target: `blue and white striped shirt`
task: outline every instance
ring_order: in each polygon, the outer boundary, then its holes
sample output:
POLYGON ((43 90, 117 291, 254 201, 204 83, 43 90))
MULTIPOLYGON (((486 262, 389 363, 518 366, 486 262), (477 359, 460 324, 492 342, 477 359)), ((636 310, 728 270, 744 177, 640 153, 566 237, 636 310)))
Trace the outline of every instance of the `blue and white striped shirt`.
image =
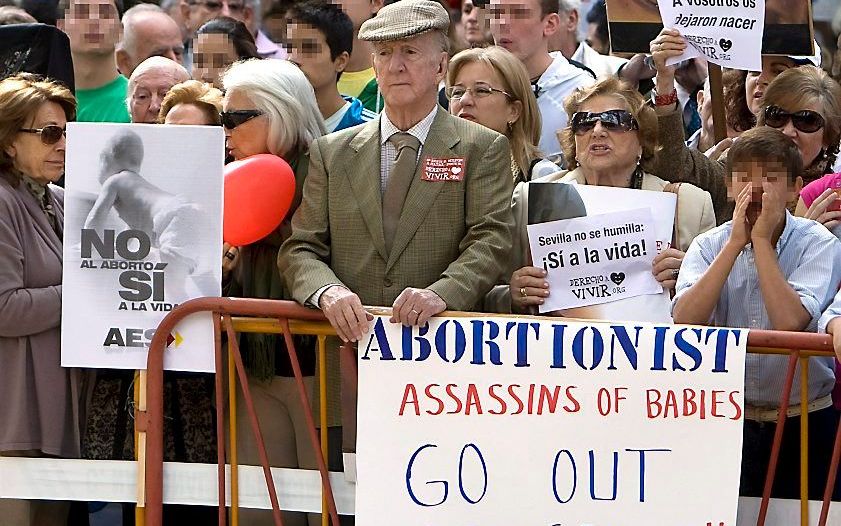
MULTIPOLYGON (((823 226, 811 220, 795 217, 786 212, 786 225, 775 247, 779 266, 788 283, 799 295, 801 303, 812 317, 806 331, 815 331, 821 313, 830 303, 841 282, 841 242, 823 226)), ((709 323, 716 326, 740 328, 771 329, 771 323, 762 298, 752 246, 748 245, 739 254, 726 281, 709 323)), ((785 380, 788 357, 748 353, 746 360, 745 383, 745 402, 751 405, 765 407, 778 407, 785 380)), ((728 241, 732 228, 732 220, 699 236, 692 242, 684 258, 678 278, 673 307, 685 292, 699 280, 728 241)), ((809 372, 809 401, 831 394, 834 383, 834 362, 832 358, 811 358, 809 372)), ((795 378, 790 401, 794 404, 799 403, 799 373, 795 378)))

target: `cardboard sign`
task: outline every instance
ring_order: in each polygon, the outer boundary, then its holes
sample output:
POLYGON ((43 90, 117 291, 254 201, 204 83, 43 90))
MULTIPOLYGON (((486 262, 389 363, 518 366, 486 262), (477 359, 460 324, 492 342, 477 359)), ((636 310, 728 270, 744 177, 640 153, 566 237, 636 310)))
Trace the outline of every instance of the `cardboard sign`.
POLYGON ((560 271, 557 282, 550 279, 550 308, 541 309, 541 313, 554 311, 556 297, 565 301, 582 300, 575 306, 560 308, 559 315, 576 318, 627 320, 671 323, 670 296, 652 279, 650 262, 646 270, 642 265, 670 246, 677 198, 675 193, 588 185, 531 182, 529 191, 528 216, 531 255, 533 264, 553 273, 560 271), (557 242, 541 247, 539 239, 532 243, 532 233, 547 230, 547 240, 557 242), (557 252, 563 246, 565 256, 563 268, 558 257, 548 258, 549 252, 557 252), (584 257, 584 252, 597 249, 598 262, 584 257), (632 257, 631 245, 638 247, 639 253, 632 257), (630 290, 626 281, 632 281, 636 284, 630 290), (573 266, 572 253, 578 254, 573 266), (638 233, 633 225, 641 226, 638 233))
MULTIPOLYGON (((66 180, 62 320, 62 365, 68 367, 145 369, 148 346, 159 322, 178 304, 195 297, 221 295, 222 200, 224 138, 221 128, 215 127, 69 123, 67 135, 67 176, 66 180)), ((166 369, 211 372, 215 369, 212 319, 210 313, 190 316, 182 322, 170 336, 164 364, 166 369)))
POLYGON ((654 222, 649 208, 612 213, 527 226, 533 262, 547 271, 546 279, 550 286, 550 296, 538 307, 541 313, 562 309, 599 304, 649 294, 658 294, 664 291, 650 270, 657 252, 654 222))
POLYGON ((681 56, 668 60, 667 65, 672 65, 701 55, 709 61, 724 67, 754 71, 760 71, 762 67, 761 49, 760 45, 764 27, 764 0, 724 0, 729 7, 726 12, 716 6, 717 2, 703 2, 699 0, 667 0, 659 3, 660 12, 663 20, 671 27, 679 30, 689 44, 687 49, 681 56))
MULTIPOLYGON (((809 0, 764 0, 764 15, 761 50, 762 54, 809 56, 814 55, 812 31, 811 4, 809 0)), ((650 53, 649 45, 663 27, 657 0, 607 0, 608 25, 612 52, 621 54, 650 53)), ((659 8, 666 6, 686 10, 688 14, 693 12, 710 11, 719 18, 716 24, 729 17, 735 17, 751 4, 752 0, 660 0, 659 8)), ((675 25, 675 20, 667 17, 666 26, 684 30, 675 25)), ((721 33, 715 39, 733 40, 721 33)), ((722 31, 728 31, 734 28, 722 27, 722 31)), ((730 52, 722 50, 726 45, 718 48, 725 54, 730 52)), ((731 41, 731 46, 737 45, 731 41)))
POLYGON ((359 375, 356 514, 358 523, 367 526, 446 526, 577 525, 608 526, 736 524, 742 438, 744 363, 748 331, 644 324, 590 323, 529 318, 434 318, 426 328, 407 328, 379 316, 359 345, 359 375))

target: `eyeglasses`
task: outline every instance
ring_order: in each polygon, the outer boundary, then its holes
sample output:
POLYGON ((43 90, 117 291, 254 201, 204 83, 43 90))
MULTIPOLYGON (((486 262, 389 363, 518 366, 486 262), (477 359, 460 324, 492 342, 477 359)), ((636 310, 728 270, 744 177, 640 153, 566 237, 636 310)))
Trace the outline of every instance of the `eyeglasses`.
POLYGON ((572 130, 574 134, 579 135, 589 132, 594 129, 597 123, 601 122, 603 128, 609 131, 618 131, 625 132, 639 129, 639 124, 630 112, 623 110, 609 110, 607 111, 598 113, 590 112, 575 112, 572 117, 570 124, 572 130))
POLYGON ((454 86, 446 89, 447 97, 453 100, 459 100, 468 92, 472 93, 473 97, 478 98, 484 98, 489 96, 496 92, 504 95, 509 98, 513 98, 513 96, 505 91, 483 84, 478 84, 471 88, 460 86, 454 86))
POLYGON ((39 129, 22 128, 17 131, 28 133, 39 134, 41 142, 46 145, 53 145, 60 141, 61 137, 66 135, 66 129, 56 125, 49 125, 39 129))
POLYGON ((208 1, 192 0, 187 3, 191 6, 197 6, 197 5, 205 7, 209 11, 214 12, 222 10, 223 6, 227 5, 229 11, 235 13, 243 11, 245 7, 245 5, 241 3, 235 3, 221 2, 213 0, 208 1))
POLYGON ((786 112, 779 107, 771 104, 764 109, 765 124, 773 128, 782 128, 790 121, 797 130, 806 133, 814 133, 824 127, 825 123, 824 119, 818 112, 810 110, 803 110, 795 112, 786 112))
POLYGON ((223 111, 221 114, 221 121, 223 126, 228 129, 233 129, 256 117, 263 115, 263 111, 254 109, 256 110, 241 110, 223 111))

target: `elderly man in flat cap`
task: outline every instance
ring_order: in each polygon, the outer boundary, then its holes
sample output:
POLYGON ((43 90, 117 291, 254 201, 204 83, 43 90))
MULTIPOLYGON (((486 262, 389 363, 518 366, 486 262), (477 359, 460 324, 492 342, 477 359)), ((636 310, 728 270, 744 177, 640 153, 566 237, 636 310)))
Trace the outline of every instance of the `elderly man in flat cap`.
POLYGON ((382 8, 376 16, 362 24, 358 38, 374 42, 374 70, 384 101, 384 111, 374 121, 323 137, 311 144, 309 171, 303 190, 303 199, 292 220, 293 232, 280 251, 278 265, 294 298, 301 303, 321 308, 343 341, 358 341, 371 322, 363 306, 393 306, 392 322, 407 325, 424 325, 430 317, 446 310, 477 310, 482 298, 500 276, 502 264, 511 248, 511 200, 510 153, 507 138, 475 123, 451 116, 437 104, 437 92, 448 68, 448 13, 438 2, 427 0, 402 0, 382 8))

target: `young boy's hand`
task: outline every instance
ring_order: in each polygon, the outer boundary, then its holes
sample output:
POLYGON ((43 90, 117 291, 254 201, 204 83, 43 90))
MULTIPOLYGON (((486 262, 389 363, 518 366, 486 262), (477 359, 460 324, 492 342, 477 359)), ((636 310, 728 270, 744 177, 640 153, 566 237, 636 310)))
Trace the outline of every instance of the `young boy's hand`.
POLYGON ((751 231, 751 238, 754 242, 759 241, 766 241, 771 242, 776 229, 784 215, 784 206, 776 188, 771 184, 763 182, 762 209, 751 231))
POLYGON ((732 227, 730 237, 728 242, 738 246, 740 250, 746 246, 751 239, 751 226, 747 219, 747 209, 751 201, 752 187, 748 183, 740 192, 737 197, 732 222, 732 227))

